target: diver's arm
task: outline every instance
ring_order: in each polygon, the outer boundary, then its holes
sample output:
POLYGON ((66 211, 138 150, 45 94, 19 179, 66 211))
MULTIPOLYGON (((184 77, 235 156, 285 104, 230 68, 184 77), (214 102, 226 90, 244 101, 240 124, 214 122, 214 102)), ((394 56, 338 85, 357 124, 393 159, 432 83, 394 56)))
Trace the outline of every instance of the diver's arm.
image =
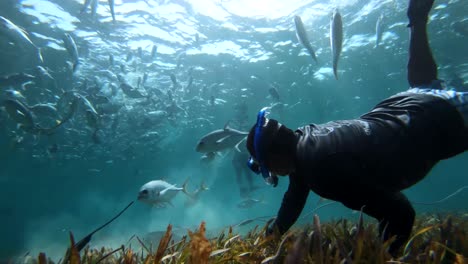
POLYGON ((305 205, 309 191, 306 184, 301 183, 301 182, 296 180, 297 175, 291 175, 288 189, 283 198, 283 200, 277 216, 277 218, 273 226, 269 231, 270 234, 276 228, 278 228, 279 233, 282 234, 286 232, 296 221, 300 215, 305 205))

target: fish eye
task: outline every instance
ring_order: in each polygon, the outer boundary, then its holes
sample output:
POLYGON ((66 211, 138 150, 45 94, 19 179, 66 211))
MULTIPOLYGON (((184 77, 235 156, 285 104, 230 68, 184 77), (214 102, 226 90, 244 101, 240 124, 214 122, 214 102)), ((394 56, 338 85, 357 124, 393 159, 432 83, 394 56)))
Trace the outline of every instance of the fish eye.
POLYGON ((141 192, 143 194, 148 194, 148 189, 147 191, 146 189, 141 192))

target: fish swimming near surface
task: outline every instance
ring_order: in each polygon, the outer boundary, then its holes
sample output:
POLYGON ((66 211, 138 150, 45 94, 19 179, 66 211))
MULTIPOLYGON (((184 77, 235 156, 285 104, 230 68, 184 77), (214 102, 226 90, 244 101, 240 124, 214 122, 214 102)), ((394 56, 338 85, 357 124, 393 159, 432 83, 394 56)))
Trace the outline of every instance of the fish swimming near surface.
POLYGON ((375 42, 375 46, 373 47, 377 48, 379 45, 381 41, 383 32, 383 24, 382 26, 383 15, 380 15, 378 19, 377 18, 376 27, 375 42))
POLYGON ((125 83, 121 83, 120 87, 124 94, 129 97, 132 98, 136 99, 141 98, 147 98, 148 96, 141 93, 139 89, 133 87, 127 83, 123 82, 125 83))
POLYGON ((330 41, 332 53, 333 66, 333 70, 335 78, 338 79, 337 73, 338 61, 342 50, 343 36, 343 30, 342 19, 340 13, 336 10, 335 10, 332 16, 330 26, 330 41))
POLYGON ((71 56, 73 65, 73 72, 75 72, 79 63, 79 59, 78 50, 75 42, 73 38, 70 34, 66 33, 65 32, 63 40, 64 44, 65 47, 70 56, 71 56))
POLYGON ((153 180, 143 185, 140 189, 137 199, 142 202, 158 207, 165 207, 168 205, 174 206, 172 204, 172 199, 176 196, 178 192, 182 191, 183 192, 190 197, 190 194, 186 191, 187 180, 181 187, 177 187, 174 185, 162 180, 153 180))
POLYGON ((301 18, 300 16, 296 15, 294 18, 295 25, 296 29, 296 35, 298 39, 298 40, 308 51, 316 63, 318 62, 316 57, 315 52, 311 45, 307 36, 307 33, 301 18))
POLYGON ((42 64, 44 62, 42 57, 41 50, 33 43, 29 37, 27 32, 22 28, 18 26, 9 20, 2 16, 0 16, 0 34, 6 37, 10 40, 21 49, 25 50, 28 49, 34 50, 37 54, 38 59, 42 64))
POLYGON ((96 18, 98 3, 100 1, 96 0, 91 0, 91 16, 93 20, 96 18))
POLYGON ((151 54, 151 58, 154 59, 157 53, 157 46, 155 45, 152 46, 151 54))
POLYGON ((205 135, 201 138, 197 144, 196 149, 197 152, 204 153, 217 152, 229 149, 236 148, 238 149, 237 145, 248 135, 248 132, 241 131, 230 128, 227 123, 222 129, 215 130, 205 135))
POLYGON ((80 14, 83 14, 89 6, 92 0, 85 0, 85 1, 81 10, 80 9, 80 14))
POLYGON ((112 18, 114 22, 116 21, 115 16, 114 6, 115 6, 114 0, 108 0, 108 3, 112 17, 112 18))

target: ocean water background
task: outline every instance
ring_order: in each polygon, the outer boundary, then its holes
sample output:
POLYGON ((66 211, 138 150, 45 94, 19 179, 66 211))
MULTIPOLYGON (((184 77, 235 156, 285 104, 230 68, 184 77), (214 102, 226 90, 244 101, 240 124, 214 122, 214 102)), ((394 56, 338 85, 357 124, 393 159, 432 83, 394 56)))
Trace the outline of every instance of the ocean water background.
MULTIPOLYGON (((109 96, 111 84, 118 85, 117 75, 122 74, 129 83, 136 86, 138 78, 147 73, 146 91, 163 91, 154 102, 128 98, 119 91, 109 99, 121 107, 118 111, 101 113, 103 126, 99 133, 101 143, 93 142, 83 111, 77 111, 71 121, 49 136, 36 137, 19 129, 4 110, 0 110, 0 260, 42 251, 58 260, 66 250, 69 230, 79 239, 110 218, 136 197, 140 186, 151 180, 162 179, 180 186, 188 178, 188 189, 193 192, 203 181, 209 188, 194 205, 188 206, 183 193, 178 194, 171 208, 157 209, 138 202, 116 221, 93 237, 91 246, 121 246, 134 234, 142 237, 151 232, 164 230, 170 222, 182 234, 206 221, 208 231, 213 233, 249 218, 276 215, 288 181, 283 178, 275 189, 265 185, 260 177, 253 174, 255 186, 261 187, 249 196, 263 201, 245 210, 237 205, 242 201, 231 162, 232 153, 225 152, 208 165, 200 163, 201 154, 194 151, 199 138, 213 130, 222 128, 228 120, 234 128, 246 130, 254 124, 257 111, 264 106, 276 106, 270 115, 292 128, 307 124, 357 117, 388 96, 407 89, 406 72, 408 36, 405 0, 322 1, 260 1, 227 0, 159 1, 115 0, 116 23, 112 21, 107 2, 100 0, 95 18, 88 11, 80 15, 83 1, 67 0, 1 0, 0 14, 26 30, 32 40, 41 50, 44 62, 60 90, 75 90, 84 95, 99 93, 109 96), (330 15, 336 6, 344 18, 344 44, 339 66, 339 80, 335 80, 332 73, 329 34, 330 15), (169 74, 174 74, 181 87, 172 98, 183 111, 157 121, 151 120, 149 112, 168 108, 171 101, 166 92, 173 88, 169 74), (293 15, 301 15, 318 58, 316 64, 296 39, 293 15), (62 42, 63 33, 70 33, 76 42, 80 56, 80 65, 75 73, 70 73, 67 61, 71 60, 62 42), (375 27, 379 15, 384 16, 382 42, 375 48, 375 27), (269 94, 270 87, 276 87, 281 97, 279 105, 269 94), (157 56, 150 58, 152 46, 157 45, 157 56), (181 89, 188 86, 190 74, 194 79, 189 91, 181 89), (108 64, 111 53, 117 66, 108 64), (140 47, 144 56, 137 56, 140 47), (134 56, 127 61, 129 52, 134 56)), ((468 78, 468 4, 463 0, 436 0, 428 28, 434 55, 438 63, 440 77, 462 89, 466 89, 468 78)), ((437 201, 467 184, 468 155, 465 153, 437 165, 425 180, 405 192, 412 202, 437 201)), ((0 76, 21 72, 33 74, 38 63, 33 51, 19 49, 4 36, 0 36, 0 76)), ((62 95, 55 90, 32 84, 23 89, 18 86, 0 88, 1 100, 8 98, 9 90, 21 91, 27 104, 47 103, 56 104, 62 95)), ((418 212, 467 211, 468 194, 466 190, 440 204, 429 206, 415 205, 418 212)), ((344 217, 354 219, 358 215, 337 203, 317 211, 322 220, 344 217)), ((303 216, 317 206, 320 198, 311 192, 303 216)), ((297 224, 303 224, 311 220, 310 216, 297 224)))

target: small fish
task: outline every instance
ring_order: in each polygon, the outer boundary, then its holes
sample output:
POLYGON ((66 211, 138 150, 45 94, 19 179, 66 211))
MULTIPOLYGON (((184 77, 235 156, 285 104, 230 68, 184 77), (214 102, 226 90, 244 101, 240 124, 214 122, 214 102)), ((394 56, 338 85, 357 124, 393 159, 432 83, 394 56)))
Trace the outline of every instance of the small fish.
POLYGON ((342 19, 340 13, 336 10, 335 10, 332 16, 330 26, 330 41, 333 58, 333 70, 335 78, 338 79, 337 73, 338 61, 342 50, 343 34, 343 30, 342 19))
POLYGON ((173 86, 173 90, 174 90, 178 89, 179 85, 178 83, 175 75, 171 73, 170 76, 170 78, 172 82, 173 86))
POLYGON ((89 6, 92 0, 85 0, 85 1, 81 10, 80 9, 80 14, 83 14, 89 6))
POLYGON ((127 54, 126 58, 126 62, 128 62, 133 59, 133 52, 131 51, 130 50, 127 54))
POLYGON ((298 39, 298 40, 308 51, 317 64, 317 60, 314 49, 312 47, 307 36, 307 33, 301 18, 300 16, 296 15, 294 18, 295 25, 296 29, 296 35, 298 39))
POLYGON ((91 0, 91 16, 93 20, 96 18, 97 12, 98 2, 100 1, 96 0, 91 0))
POLYGON ((65 47, 70 56, 71 56, 73 65, 73 72, 75 72, 79 63, 79 59, 78 50, 75 42, 73 38, 70 34, 66 33, 65 32, 63 40, 64 44, 65 47))
POLYGON ((125 95, 131 98, 136 98, 134 99, 141 98, 146 98, 147 96, 142 94, 139 90, 140 89, 135 88, 130 85, 126 83, 122 83, 120 86, 121 90, 123 91, 125 95))
POLYGON ((248 198, 241 201, 237 204, 237 207, 240 208, 245 209, 250 208, 257 204, 262 203, 263 203, 263 200, 251 198, 248 198))
POLYGON ((157 46, 155 45, 153 45, 151 53, 151 58, 154 59, 156 55, 157 51, 157 46))
POLYGON ((24 73, 16 73, 10 75, 4 76, 0 76, 0 87, 14 86, 21 85, 28 82, 34 81, 36 78, 35 76, 24 73))
POLYGON ((37 56, 40 62, 40 63, 44 63, 40 49, 33 43, 29 37, 27 32, 22 28, 21 28, 9 20, 2 16, 0 16, 0 34, 5 36, 18 46, 23 49, 27 49, 29 48, 37 52, 37 56))
POLYGON ((164 207, 168 204, 172 206, 172 200, 176 195, 180 191, 184 192, 186 195, 190 196, 186 190, 187 180, 181 188, 162 180, 153 180, 143 185, 140 189, 137 199, 142 202, 155 206, 160 207, 164 207))
POLYGON ((237 145, 248 135, 248 132, 239 131, 234 129, 230 128, 227 123, 222 129, 215 130, 203 136, 198 142, 196 147, 196 151, 202 153, 217 152, 233 148, 237 148, 238 149, 237 145))
POLYGON ((114 0, 108 0, 108 3, 112 17, 112 18, 114 22, 116 21, 115 17, 114 4, 115 6, 114 0))
POLYGON ((44 115, 49 115, 58 113, 56 108, 53 104, 49 103, 40 103, 29 107, 30 110, 34 112, 34 114, 39 115, 37 114, 44 115))
POLYGON ((141 47, 138 47, 137 52, 139 58, 142 59, 143 57, 143 52, 141 47))
POLYGON ((185 205, 188 206, 193 206, 199 199, 201 193, 210 189, 202 182, 198 188, 192 193, 190 193, 189 197, 190 199, 186 201, 185 205))
POLYGON ((53 76, 51 75, 47 69, 41 66, 36 66, 35 71, 37 76, 35 82, 41 87, 47 89, 51 88, 55 91, 58 91, 63 92, 63 90, 62 89, 58 89, 57 83, 53 76))
POLYGON ((109 62, 110 66, 114 66, 115 62, 114 57, 111 53, 109 56, 109 62))
POLYGON ((144 86, 145 85, 148 78, 148 74, 145 72, 143 75, 141 85, 144 86))
POLYGON ((377 18, 376 27, 376 33, 375 38, 376 38, 375 43, 375 47, 376 49, 379 45, 381 41, 382 37, 383 26, 382 23, 383 15, 380 15, 378 19, 377 18))

